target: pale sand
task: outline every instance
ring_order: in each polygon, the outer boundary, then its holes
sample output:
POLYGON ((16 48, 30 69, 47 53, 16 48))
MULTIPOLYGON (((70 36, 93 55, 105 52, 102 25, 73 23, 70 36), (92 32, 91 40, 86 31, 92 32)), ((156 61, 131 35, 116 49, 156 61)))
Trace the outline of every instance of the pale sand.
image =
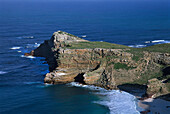
POLYGON ((140 101, 138 104, 139 106, 140 107, 144 109, 149 110, 152 112, 150 113, 157 114, 155 113, 159 114, 157 113, 164 114, 170 114, 170 102, 168 101, 166 101, 162 99, 156 99, 148 98, 148 99, 140 101))

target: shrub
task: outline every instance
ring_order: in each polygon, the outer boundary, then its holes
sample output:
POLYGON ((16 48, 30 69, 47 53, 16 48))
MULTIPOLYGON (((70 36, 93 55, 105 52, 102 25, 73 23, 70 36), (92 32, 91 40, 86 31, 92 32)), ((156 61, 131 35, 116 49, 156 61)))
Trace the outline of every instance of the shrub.
POLYGON ((121 63, 115 63, 114 66, 115 69, 126 69, 127 70, 137 68, 135 67, 130 67, 125 64, 121 63))

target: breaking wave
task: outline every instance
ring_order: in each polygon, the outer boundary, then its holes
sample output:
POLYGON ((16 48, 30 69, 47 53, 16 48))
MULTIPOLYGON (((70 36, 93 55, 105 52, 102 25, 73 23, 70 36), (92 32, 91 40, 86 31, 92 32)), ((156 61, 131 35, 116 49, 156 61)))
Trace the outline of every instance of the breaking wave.
POLYGON ((27 56, 21 55, 21 57, 23 57, 31 59, 37 58, 33 56, 27 56))
POLYGON ((26 48, 35 48, 40 46, 40 44, 36 43, 32 44, 27 44, 26 48))
POLYGON ((146 47, 148 45, 129 45, 129 47, 138 48, 146 47))
POLYGON ((16 50, 22 48, 20 47, 13 47, 9 49, 16 50))
POLYGON ((83 85, 76 82, 73 82, 66 85, 70 86, 81 87, 89 89, 93 91, 93 94, 95 94, 99 96, 101 100, 99 101, 94 101, 93 103, 99 104, 105 106, 109 108, 110 112, 110 114, 140 114, 140 113, 137 109, 137 101, 136 97, 126 92, 117 90, 108 90, 98 87, 91 85, 83 85))
POLYGON ((129 47, 140 48, 141 48, 153 45, 159 44, 170 43, 170 41, 168 40, 153 40, 151 41, 145 41, 144 43, 132 45, 128 45, 129 47))

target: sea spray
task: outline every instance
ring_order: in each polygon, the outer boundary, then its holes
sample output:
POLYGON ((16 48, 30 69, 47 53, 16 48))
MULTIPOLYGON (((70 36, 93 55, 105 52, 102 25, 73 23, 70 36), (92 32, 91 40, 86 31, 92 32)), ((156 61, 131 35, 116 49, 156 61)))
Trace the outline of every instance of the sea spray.
POLYGON ((110 114, 139 114, 139 111, 137 109, 137 101, 136 97, 126 92, 118 90, 107 90, 103 88, 98 87, 91 85, 86 85, 80 84, 76 82, 71 82, 73 83, 66 84, 70 87, 81 87, 86 88, 92 90, 92 93, 97 95, 101 100, 97 101, 93 101, 93 103, 94 103, 108 107, 110 111, 110 114))
POLYGON ((13 47, 9 49, 16 50, 22 48, 20 47, 13 47))
POLYGON ((33 56, 27 56, 21 55, 21 57, 23 57, 31 59, 37 58, 33 56))

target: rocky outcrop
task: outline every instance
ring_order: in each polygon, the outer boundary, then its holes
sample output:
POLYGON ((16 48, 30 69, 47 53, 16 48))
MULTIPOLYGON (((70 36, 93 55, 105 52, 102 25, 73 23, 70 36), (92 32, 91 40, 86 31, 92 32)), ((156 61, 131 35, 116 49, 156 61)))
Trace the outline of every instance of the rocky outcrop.
POLYGON ((153 57, 154 55, 154 61, 159 64, 168 65, 170 65, 170 54, 168 53, 154 53, 153 57))
POLYGON ((168 94, 169 93, 168 86, 170 86, 170 83, 163 83, 162 80, 158 80, 157 78, 152 78, 154 79, 150 79, 148 82, 147 86, 148 86, 147 90, 147 94, 150 96, 154 97, 161 96, 163 94, 168 94))
MULTIPOLYGON (((26 55, 30 55, 34 56, 45 57, 48 63, 50 68, 49 68, 51 72, 46 74, 44 81, 45 83, 56 84, 67 83, 76 81, 82 83, 86 84, 99 86, 108 89, 117 89, 118 85, 129 84, 135 84, 148 85, 148 89, 147 93, 150 94, 155 95, 154 97, 164 94, 166 94, 169 92, 168 87, 169 85, 165 84, 164 79, 159 79, 162 77, 168 77, 164 76, 163 69, 169 65, 170 65, 170 53, 152 52, 144 50, 139 50, 131 48, 124 46, 113 44, 115 48, 110 49, 100 48, 94 48, 92 49, 87 47, 82 49, 80 43, 84 42, 83 44, 93 45, 93 43, 83 39, 77 37, 65 32, 59 31, 54 33, 50 40, 47 40, 36 49, 29 53, 24 54, 26 55), (75 44, 79 46, 77 49, 73 48, 75 44)), ((104 42, 102 46, 104 48, 104 42)))

